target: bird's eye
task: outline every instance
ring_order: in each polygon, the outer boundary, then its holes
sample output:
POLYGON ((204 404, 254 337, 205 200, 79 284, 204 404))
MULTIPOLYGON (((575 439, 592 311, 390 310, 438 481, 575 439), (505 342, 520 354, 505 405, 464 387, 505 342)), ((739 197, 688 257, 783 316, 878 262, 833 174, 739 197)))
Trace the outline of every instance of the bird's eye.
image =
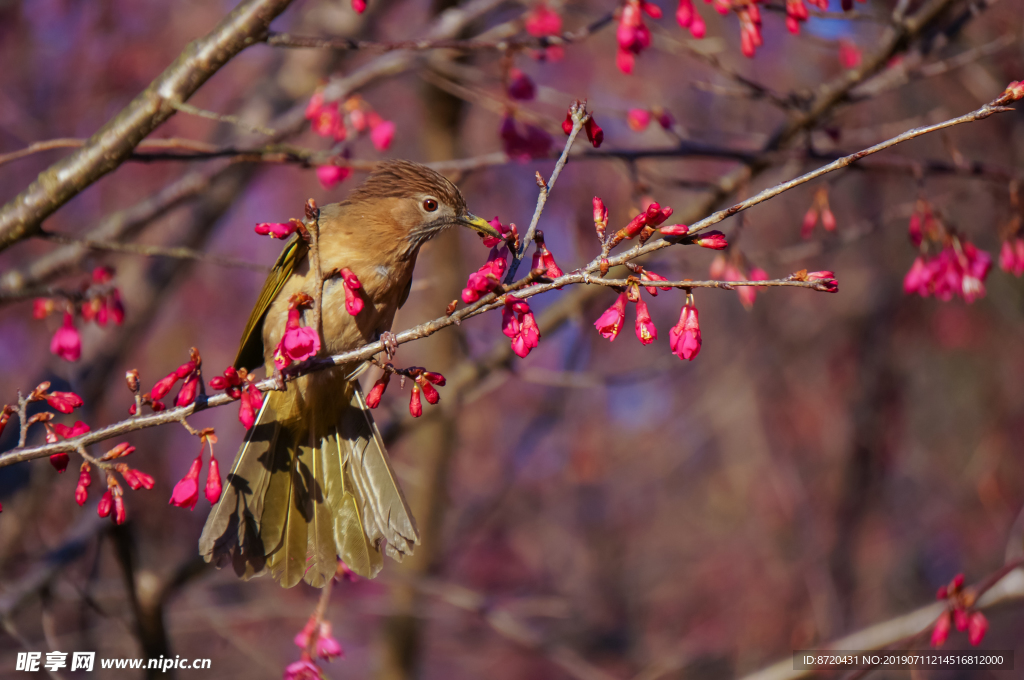
POLYGON ((438 208, 438 204, 436 200, 427 198, 423 202, 423 208, 428 212, 435 212, 438 208))

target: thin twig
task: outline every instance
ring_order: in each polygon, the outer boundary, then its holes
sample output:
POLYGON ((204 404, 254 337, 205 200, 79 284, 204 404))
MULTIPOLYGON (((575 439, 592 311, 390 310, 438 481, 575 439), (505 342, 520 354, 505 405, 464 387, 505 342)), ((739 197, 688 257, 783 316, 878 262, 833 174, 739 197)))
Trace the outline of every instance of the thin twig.
POLYGON ((525 255, 527 248, 534 238, 540 217, 546 204, 547 199, 568 159, 568 155, 577 136, 584 126, 590 119, 590 115, 587 111, 585 103, 576 102, 570 107, 569 111, 572 122, 572 127, 561 154, 554 168, 550 177, 546 183, 538 175, 539 193, 534 213, 527 231, 517 252, 513 252, 513 257, 504 281, 506 285, 513 281, 519 265, 525 255))
POLYGON ((269 136, 274 136, 278 134, 275 130, 262 126, 247 122, 236 116, 228 114, 223 114, 199 108, 181 101, 175 100, 167 100, 172 107, 181 112, 215 121, 227 123, 246 131, 269 136))
POLYGON ((388 52, 397 50, 418 51, 445 49, 461 51, 490 50, 504 51, 528 48, 542 49, 554 46, 564 46, 584 39, 612 22, 615 12, 610 12, 577 31, 566 31, 559 35, 517 38, 502 40, 460 39, 426 39, 386 42, 363 41, 345 38, 326 38, 311 36, 298 36, 285 33, 269 32, 266 38, 266 43, 272 46, 292 48, 319 48, 350 51, 367 51, 388 52))
MULTIPOLYGON (((169 247, 152 245, 101 241, 80 238, 71 235, 48 232, 43 232, 40 237, 56 243, 81 245, 90 249, 126 253, 149 257, 162 257, 180 259, 190 259, 226 267, 243 268, 255 271, 266 272, 270 270, 268 266, 231 257, 213 254, 185 247, 169 247)), ((0 290, 0 296, 4 295, 0 290)))
MULTIPOLYGON (((83 138, 58 138, 34 143, 22 149, 4 154, 0 154, 0 166, 10 162, 44 151, 62 148, 79 148, 84 146, 88 140, 83 138)), ((180 138, 167 138, 141 141, 136 148, 167 149, 181 149, 204 152, 214 151, 219 147, 209 143, 195 140, 180 138)))
POLYGON ((312 319, 310 325, 317 333, 323 343, 324 336, 323 329, 321 328, 324 279, 319 247, 319 221, 320 211, 313 198, 309 198, 305 207, 306 216, 306 228, 309 235, 309 249, 311 268, 314 278, 312 319))

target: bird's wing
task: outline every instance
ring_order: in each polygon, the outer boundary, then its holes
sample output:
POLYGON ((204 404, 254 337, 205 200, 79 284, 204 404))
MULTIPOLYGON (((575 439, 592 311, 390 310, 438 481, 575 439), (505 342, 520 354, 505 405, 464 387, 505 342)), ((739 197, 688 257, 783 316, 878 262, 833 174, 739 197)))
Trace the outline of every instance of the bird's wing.
POLYGON ((253 369, 264 364, 264 353, 262 331, 265 316, 271 305, 298 265, 307 254, 307 245, 294 233, 286 243, 263 287, 244 330, 234 364, 235 368, 253 369))

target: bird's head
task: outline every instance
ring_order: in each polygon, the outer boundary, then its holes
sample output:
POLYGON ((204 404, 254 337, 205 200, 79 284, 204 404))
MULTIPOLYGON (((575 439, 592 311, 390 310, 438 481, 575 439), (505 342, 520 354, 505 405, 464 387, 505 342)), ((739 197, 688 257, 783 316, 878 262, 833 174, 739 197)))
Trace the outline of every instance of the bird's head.
POLYGON ((450 181, 435 171, 423 165, 403 160, 393 160, 381 163, 349 197, 346 203, 353 205, 364 203, 375 206, 374 214, 383 212, 390 228, 395 229, 396 235, 407 240, 410 252, 415 252, 421 245, 449 227, 456 226, 466 227, 486 236, 502 237, 500 233, 486 221, 468 212, 464 198, 458 188, 450 181))

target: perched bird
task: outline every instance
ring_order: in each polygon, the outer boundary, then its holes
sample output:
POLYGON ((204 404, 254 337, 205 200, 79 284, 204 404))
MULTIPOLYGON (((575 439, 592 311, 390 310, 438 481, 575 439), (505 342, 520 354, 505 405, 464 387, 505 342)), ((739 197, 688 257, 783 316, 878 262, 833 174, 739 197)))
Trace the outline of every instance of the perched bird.
MULTIPOLYGON (((281 392, 269 392, 233 463, 223 495, 210 514, 200 540, 200 554, 220 567, 230 563, 238 575, 247 579, 267 570, 287 588, 302 580, 321 588, 335 573, 339 555, 354 572, 369 579, 381 571, 383 552, 400 561, 418 542, 418 530, 356 378, 366 364, 350 364, 300 377, 281 392)), ((451 226, 464 225, 484 235, 500 236, 487 222, 467 212, 463 195, 449 180, 425 166, 405 161, 385 161, 343 202, 322 207, 319 219, 319 248, 322 272, 348 267, 360 279, 365 305, 354 317, 346 311, 343 284, 333 277, 324 283, 321 317, 321 352, 337 354, 374 341, 390 331, 396 312, 408 298, 417 254, 424 243, 451 226)), ((270 374, 274 367, 273 353, 285 332, 289 301, 296 293, 314 294, 307 243, 295 236, 287 243, 266 282, 244 332, 234 367, 252 369, 262 363, 270 374)))

